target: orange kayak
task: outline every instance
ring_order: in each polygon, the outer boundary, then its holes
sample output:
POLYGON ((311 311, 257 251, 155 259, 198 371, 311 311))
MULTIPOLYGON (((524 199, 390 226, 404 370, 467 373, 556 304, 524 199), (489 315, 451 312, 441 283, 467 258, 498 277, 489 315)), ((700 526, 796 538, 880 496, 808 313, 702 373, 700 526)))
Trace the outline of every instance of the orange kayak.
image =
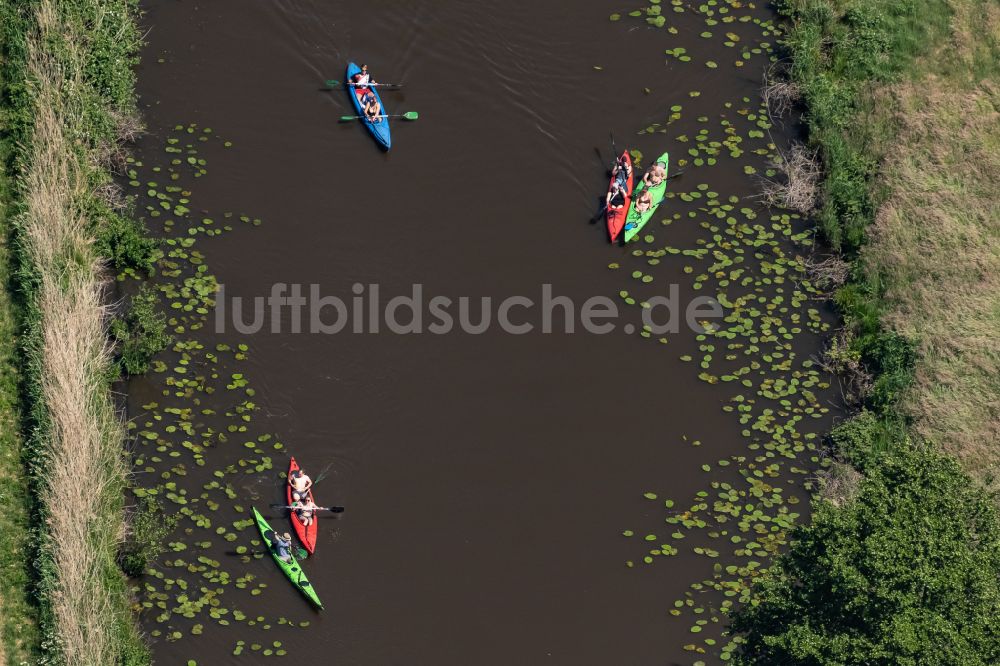
MULTIPOLYGON (((313 513, 313 520, 307 528, 301 521, 294 510, 290 510, 290 516, 293 527, 299 539, 307 551, 312 554, 315 549, 318 526, 318 517, 316 512, 313 513)), ((294 472, 300 469, 300 468, 293 456, 290 460, 288 474, 289 480, 294 472)), ((293 503, 292 490, 291 484, 287 482, 286 487, 287 498, 289 506, 293 503)), ((314 501, 311 487, 308 493, 308 499, 314 501)))

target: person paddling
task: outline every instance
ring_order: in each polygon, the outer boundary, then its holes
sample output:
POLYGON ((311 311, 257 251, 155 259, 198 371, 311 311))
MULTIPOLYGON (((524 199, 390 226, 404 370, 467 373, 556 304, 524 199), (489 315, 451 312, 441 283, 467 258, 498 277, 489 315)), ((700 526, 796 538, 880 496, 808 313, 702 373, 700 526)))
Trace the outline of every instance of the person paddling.
POLYGON ((623 207, 625 203, 625 198, 630 194, 627 190, 627 183, 631 173, 631 166, 628 161, 619 156, 613 169, 612 174, 614 178, 606 198, 606 207, 613 209, 619 209, 623 207))
POLYGON ((667 175, 665 163, 660 162, 656 162, 647 170, 643 177, 643 181, 647 187, 653 187, 658 185, 664 181, 667 175))
POLYGON ((375 94, 369 90, 361 100, 361 105, 368 120, 375 123, 381 122, 384 118, 381 118, 382 112, 381 107, 375 94))
POLYGON ((354 85, 354 91, 365 116, 370 122, 377 123, 382 121, 382 110, 377 97, 368 85, 377 83, 371 77, 368 71, 366 64, 362 64, 361 71, 352 76, 352 82, 354 85))
POLYGON ((291 487, 292 493, 291 493, 293 502, 304 500, 308 495, 313 483, 310 477, 306 475, 301 468, 296 470, 288 477, 288 482, 291 487))
POLYGON ((606 208, 612 210, 620 209, 624 206, 626 193, 625 188, 618 180, 614 180, 606 196, 606 208))
POLYGON ((286 532, 280 535, 276 533, 275 534, 274 548, 277 555, 281 560, 287 563, 292 562, 291 547, 292 546, 290 533, 286 532))
POLYGON ((319 509, 313 500, 307 497, 304 501, 297 500, 292 503, 292 509, 304 527, 308 527, 313 523, 315 511, 319 509))
POLYGON ((374 84, 375 82, 371 78, 366 64, 361 64, 361 71, 353 76, 353 82, 362 86, 366 85, 370 83, 374 84))

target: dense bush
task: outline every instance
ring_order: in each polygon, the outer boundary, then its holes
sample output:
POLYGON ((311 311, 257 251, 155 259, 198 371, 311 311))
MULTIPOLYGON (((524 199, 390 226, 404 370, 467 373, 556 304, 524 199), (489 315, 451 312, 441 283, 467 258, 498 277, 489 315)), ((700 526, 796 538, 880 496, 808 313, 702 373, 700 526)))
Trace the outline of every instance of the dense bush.
POLYGON ((1000 523, 993 499, 980 492, 952 459, 931 452, 904 447, 884 457, 879 464, 868 467, 855 500, 840 508, 822 502, 817 505, 812 524, 799 529, 790 550, 777 560, 752 602, 735 615, 733 630, 744 633, 736 664, 768 666, 777 664, 903 666, 923 664, 970 666, 1000 664, 1000 523))
POLYGON ((838 457, 862 471, 873 465, 877 465, 882 458, 891 452, 909 444, 903 424, 887 420, 884 415, 878 415, 863 408, 858 414, 840 424, 831 431, 829 436, 838 457))
POLYGON ((132 297, 130 305, 125 314, 112 320, 110 328, 110 333, 116 344, 118 362, 122 373, 129 375, 142 374, 148 370, 151 358, 169 344, 170 337, 166 330, 165 317, 158 309, 158 298, 156 293, 144 286, 132 297))
POLYGON ((861 342, 862 360, 876 378, 868 397, 868 402, 872 408, 878 411, 885 411, 898 400, 901 394, 911 382, 916 358, 916 351, 912 342, 894 332, 887 332, 863 338, 861 342))
POLYGON ((97 229, 97 239, 96 248, 98 255, 107 260, 117 274, 128 270, 147 275, 152 272, 158 245, 157 241, 147 236, 147 231, 141 222, 130 217, 126 217, 111 211, 105 211, 100 225, 97 229))
POLYGON ((119 556, 119 561, 123 571, 130 576, 136 577, 143 573, 148 563, 159 555, 163 548, 163 541, 176 525, 179 516, 166 516, 161 505, 154 497, 144 496, 140 501, 131 518, 127 537, 122 546, 119 556))

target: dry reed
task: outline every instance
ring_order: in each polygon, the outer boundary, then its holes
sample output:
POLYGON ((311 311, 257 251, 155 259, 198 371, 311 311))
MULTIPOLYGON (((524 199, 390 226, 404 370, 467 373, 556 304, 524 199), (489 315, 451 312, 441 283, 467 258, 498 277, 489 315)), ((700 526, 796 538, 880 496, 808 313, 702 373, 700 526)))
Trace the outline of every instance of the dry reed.
POLYGON ((73 149, 73 133, 82 121, 71 91, 79 84, 80 71, 64 65, 79 62, 52 0, 40 0, 37 11, 38 33, 29 39, 28 68, 36 110, 24 184, 26 210, 22 222, 27 253, 40 280, 37 305, 41 314, 42 393, 49 421, 41 498, 47 512, 48 544, 57 578, 50 598, 61 655, 67 664, 94 666, 118 662, 113 628, 115 601, 106 581, 121 535, 121 517, 111 508, 119 504, 126 471, 121 448, 122 429, 109 400, 106 382, 108 355, 100 266, 81 206, 85 183, 84 167, 73 149), (45 45, 50 35, 59 35, 72 56, 60 64, 45 45))

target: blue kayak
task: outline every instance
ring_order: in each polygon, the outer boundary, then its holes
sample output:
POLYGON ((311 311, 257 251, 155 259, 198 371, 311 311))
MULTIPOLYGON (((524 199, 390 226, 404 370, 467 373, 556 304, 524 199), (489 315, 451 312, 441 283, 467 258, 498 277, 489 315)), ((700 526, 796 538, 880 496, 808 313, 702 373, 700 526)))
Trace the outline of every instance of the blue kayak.
MULTIPOLYGON (((361 121, 365 124, 372 135, 382 148, 389 150, 391 146, 391 138, 388 118, 380 118, 373 122, 364 117, 361 121)), ((388 114, 375 87, 362 88, 355 86, 347 85, 348 93, 356 110, 356 115, 365 116, 360 100, 361 96, 370 91, 378 101, 382 114, 388 114)), ((345 78, 345 83, 351 83, 355 75, 361 72, 361 68, 352 61, 347 67, 345 78)))

